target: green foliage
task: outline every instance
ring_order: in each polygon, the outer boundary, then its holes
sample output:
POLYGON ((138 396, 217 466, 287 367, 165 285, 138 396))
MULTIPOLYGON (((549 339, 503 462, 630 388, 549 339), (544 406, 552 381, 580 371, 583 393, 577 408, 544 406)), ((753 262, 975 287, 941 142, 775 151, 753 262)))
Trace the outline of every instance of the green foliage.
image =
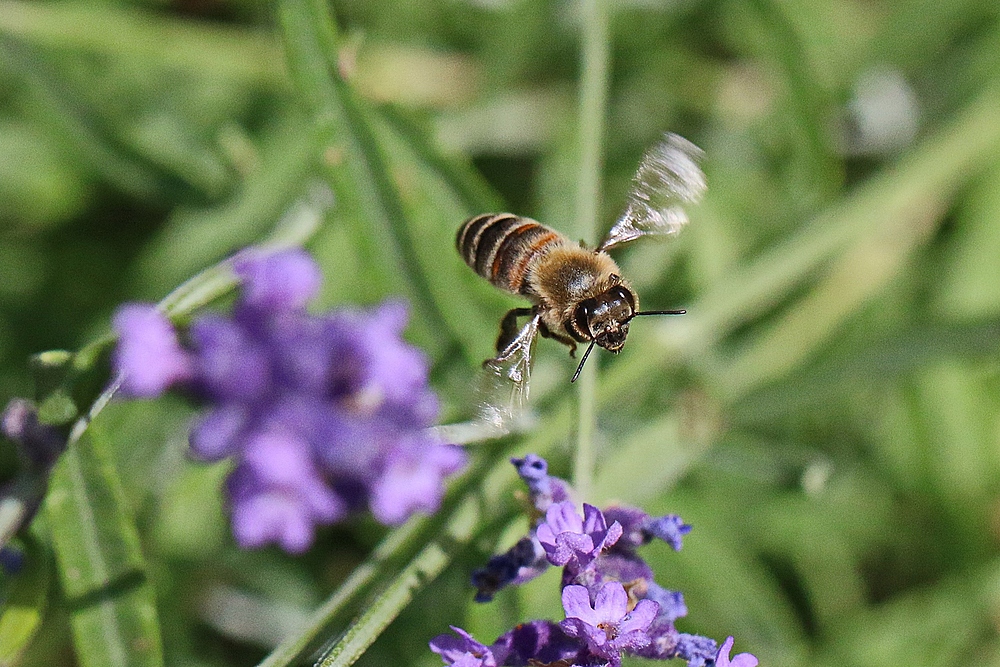
MULTIPOLYGON (((590 502, 623 501, 681 515, 695 527, 680 554, 652 548, 651 563, 665 586, 683 591, 690 611, 680 630, 735 639, 767 665, 1000 664, 997 507, 1000 496, 1000 279, 1000 14, 992 0, 610 2, 582 28, 578 4, 531 0, 437 2, 373 0, 181 3, 0 0, 0 381, 5 396, 36 396, 45 421, 75 429, 33 526, 18 537, 28 566, 0 582, 0 664, 163 665, 438 664, 425 642, 456 623, 486 638, 526 619, 560 613, 552 577, 500 594, 489 607, 472 605, 467 574, 523 531, 508 456, 536 450, 568 477, 579 431, 593 444, 590 502), (685 135, 705 149, 709 192, 677 241, 636 244, 617 256, 648 308, 685 307, 686 317, 636 323, 620 356, 594 355, 595 385, 579 417, 564 349, 541 340, 532 383, 538 423, 526 433, 472 448, 474 468, 454 483, 442 511, 388 531, 362 519, 322 532, 310 554, 292 559, 273 549, 242 553, 232 543, 219 491, 226 468, 189 461, 183 455, 191 408, 179 400, 104 404, 108 315, 124 299, 159 300, 178 322, 229 294, 234 280, 221 260, 245 244, 307 244, 324 268, 323 306, 407 297, 413 309, 407 336, 430 355, 447 422, 471 415, 470 385, 479 361, 491 352, 499 316, 515 303, 467 270, 453 249, 455 229, 469 214, 510 208, 593 243, 619 212, 638 156, 667 129, 685 135), (332 187, 333 205, 317 203, 316 183, 332 187)), ((2 443, 0 474, 38 496, 38 480, 17 478, 15 458, 2 443)))

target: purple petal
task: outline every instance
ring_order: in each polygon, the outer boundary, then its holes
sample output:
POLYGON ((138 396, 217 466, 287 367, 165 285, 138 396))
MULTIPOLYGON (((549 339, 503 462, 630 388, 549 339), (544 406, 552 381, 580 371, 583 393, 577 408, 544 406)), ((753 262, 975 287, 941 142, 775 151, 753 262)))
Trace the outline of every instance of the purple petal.
POLYGON ((619 632, 624 633, 636 631, 646 631, 656 616, 659 610, 659 605, 655 602, 647 599, 643 599, 638 602, 633 610, 625 616, 619 627, 619 632))
POLYGON ((715 659, 715 667, 755 667, 759 664, 757 658, 751 654, 747 653, 743 653, 739 654, 730 661, 729 654, 734 643, 734 638, 730 635, 720 648, 715 659))
POLYGON ((199 382, 212 399, 219 401, 252 401, 261 398, 272 386, 271 361, 267 350, 236 322, 216 315, 208 315, 194 322, 189 330, 196 352, 196 363, 199 382))
POLYGON ((596 627, 601 620, 591 605, 589 592, 586 587, 578 585, 570 585, 563 588, 562 593, 562 603, 567 619, 577 618, 585 623, 596 627))
POLYGON ((593 549, 593 543, 590 537, 585 535, 575 535, 568 533, 563 533, 555 537, 555 545, 541 542, 549 563, 560 567, 566 566, 573 560, 573 568, 578 569, 581 565, 580 554, 589 554, 593 549))
POLYGON ((436 637, 429 643, 432 651, 439 654, 447 665, 451 665, 455 667, 496 667, 497 662, 491 649, 477 641, 467 632, 457 626, 449 626, 458 636, 443 634, 436 637))
POLYGON ((261 433, 250 439, 244 453, 244 459, 231 476, 227 484, 232 507, 233 531, 238 543, 245 548, 254 548, 269 542, 278 542, 289 553, 300 553, 312 545, 314 525, 329 523, 342 517, 346 510, 345 505, 321 479, 310 458, 308 445, 284 434, 274 433, 261 433))
POLYGON ((322 275, 318 266, 309 254, 299 248, 271 253, 259 250, 249 250, 234 258, 234 270, 243 282, 241 294, 241 303, 257 311, 272 313, 301 310, 317 293, 322 281, 322 275))
POLYGON ((606 582, 598 591, 595 597, 594 610, 595 616, 602 622, 613 624, 619 623, 626 614, 628 603, 628 596, 620 582, 606 582))
POLYGON ((682 537, 691 531, 692 526, 685 524, 680 516, 671 514, 653 519, 648 519, 643 526, 643 531, 653 537, 659 538, 668 544, 676 551, 682 550, 682 537))
POLYGON ((206 461, 216 461, 231 455, 240 450, 243 444, 241 438, 248 421, 245 407, 237 404, 221 404, 208 410, 193 426, 189 436, 191 451, 197 458, 206 461))
POLYGON ((421 351, 400 338, 408 316, 405 304, 390 301, 373 311, 339 311, 327 319, 328 336, 337 341, 337 371, 331 381, 335 393, 348 395, 355 394, 360 408, 376 409, 384 402, 421 409, 417 410, 423 417, 433 419, 437 409, 436 401, 426 402, 428 361, 421 351))
POLYGON ((112 365, 115 373, 122 376, 121 390, 124 395, 134 397, 154 397, 160 395, 171 385, 189 380, 193 371, 189 355, 181 348, 175 331, 170 322, 153 304, 125 304, 118 309, 112 319, 113 327, 118 336, 118 342, 112 356, 112 365))
POLYGON ((595 546, 595 554, 606 551, 616 544, 623 534, 622 526, 618 522, 614 522, 607 530, 600 542, 600 543, 595 546))
POLYGON ((554 534, 566 532, 583 533, 583 521, 576 511, 574 504, 568 501, 564 501, 552 505, 546 512, 546 523, 551 529, 554 534))
POLYGON ((471 654, 467 653, 454 662, 452 663, 453 667, 485 667, 486 663, 482 657, 478 657, 471 654))
POLYGON ((607 525, 603 513, 597 508, 584 502, 583 507, 584 517, 581 523, 582 532, 591 534, 606 531, 607 525))
POLYGON ((648 542, 648 534, 643 533, 642 528, 645 521, 649 519, 648 514, 637 508, 626 506, 614 506, 603 509, 603 514, 607 522, 618 522, 623 528, 623 542, 619 544, 619 548, 635 548, 648 542))
POLYGON ((241 502, 234 503, 232 519, 234 537, 241 547, 247 549, 257 548, 271 542, 278 542, 288 553, 302 553, 311 545, 313 538, 313 528, 311 522, 296 499, 279 492, 266 492, 247 498, 241 502))
POLYGON ((435 511, 440 504, 444 491, 444 478, 464 467, 467 458, 461 448, 443 445, 431 445, 420 447, 397 447, 389 456, 386 468, 372 490, 371 509, 376 519, 385 524, 390 525, 401 523, 417 510, 435 511))

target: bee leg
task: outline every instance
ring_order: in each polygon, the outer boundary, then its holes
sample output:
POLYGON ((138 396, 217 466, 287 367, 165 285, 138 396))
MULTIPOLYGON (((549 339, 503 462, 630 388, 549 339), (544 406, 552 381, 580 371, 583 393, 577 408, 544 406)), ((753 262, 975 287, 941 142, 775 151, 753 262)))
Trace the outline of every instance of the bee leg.
POLYGON ((539 333, 544 337, 556 340, 570 347, 570 356, 575 359, 576 341, 570 337, 553 332, 542 322, 539 325, 539 333))
POLYGON ((514 308, 507 312, 500 322, 500 332, 496 344, 497 353, 500 354, 512 343, 519 333, 517 322, 517 317, 531 315, 535 312, 533 308, 514 308))

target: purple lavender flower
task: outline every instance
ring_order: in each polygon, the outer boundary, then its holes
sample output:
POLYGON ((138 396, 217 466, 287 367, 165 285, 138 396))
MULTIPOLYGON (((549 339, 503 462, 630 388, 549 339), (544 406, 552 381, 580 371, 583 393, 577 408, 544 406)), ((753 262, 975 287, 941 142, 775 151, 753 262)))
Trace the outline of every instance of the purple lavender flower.
POLYGON ((254 548, 270 542, 278 542, 289 553, 300 553, 312 545, 314 525, 336 521, 346 514, 346 505, 324 482, 310 455, 309 444, 287 434, 275 433, 261 433, 245 446, 240 464, 228 481, 231 502, 234 535, 238 543, 245 548, 254 548))
POLYGON ((400 444, 388 453, 382 474, 374 483, 371 490, 371 505, 373 516, 384 524, 398 524, 417 510, 432 511, 438 507, 442 498, 444 478, 460 470, 465 464, 465 454, 459 447, 442 445, 436 442, 427 442, 427 437, 400 444))
POLYGON ((682 519, 677 515, 672 514, 656 518, 649 518, 642 524, 642 531, 649 536, 661 539, 669 545, 676 551, 680 551, 682 547, 682 536, 690 532, 693 526, 684 523, 682 519))
POLYGON ((618 521, 623 527, 623 536, 617 546, 618 550, 626 549, 631 550, 646 544, 655 539, 660 539, 672 547, 676 552, 682 548, 682 537, 691 531, 692 527, 684 523, 682 519, 677 515, 672 514, 659 517, 651 517, 643 511, 637 508, 621 506, 613 506, 604 510, 604 515, 608 521, 618 521))
POLYGON ((169 320, 153 304, 136 304, 123 305, 113 316, 113 327, 118 336, 118 343, 114 352, 112 363, 122 376, 121 390, 124 395, 132 397, 157 397, 171 385, 188 380, 193 375, 190 357, 181 347, 176 334, 169 320))
POLYGON ((455 626, 450 627, 458 636, 443 634, 434 638, 430 643, 431 650, 441 656, 445 665, 450 665, 458 667, 496 667, 503 662, 502 656, 499 662, 491 649, 477 641, 468 633, 462 629, 455 626))
POLYGON ((588 504, 584 504, 584 518, 578 515, 572 502, 564 501, 550 506, 546 513, 546 520, 537 527, 536 535, 551 563, 560 566, 565 566, 573 561, 572 569, 577 572, 587 565, 599 554, 614 544, 622 536, 622 527, 617 522, 608 527, 600 510, 588 504))
POLYGON ((497 592, 506 586, 524 583, 538 576, 548 568, 549 564, 544 550, 538 540, 532 536, 525 536, 505 553, 491 557, 485 566, 474 571, 471 578, 472 583, 477 591, 475 597, 475 602, 489 602, 497 592))
POLYGON ((562 479, 548 475, 548 465, 545 459, 535 454, 529 454, 522 458, 512 458, 511 462, 515 467, 519 475, 528 487, 532 503, 536 511, 543 514, 554 503, 572 500, 569 485, 562 479))
POLYGON ((558 624, 545 620, 536 620, 521 624, 498 638, 491 647, 494 655, 503 656, 502 665, 583 665, 594 666, 607 663, 597 656, 593 655, 583 642, 566 634, 558 624))
MULTIPOLYGON (((601 665, 618 667, 622 653, 658 660, 682 658, 692 667, 713 665, 719 653, 718 643, 709 638, 677 632, 674 622, 688 613, 683 595, 657 585, 651 568, 637 551, 654 539, 662 539, 675 549, 680 549, 682 537, 692 529, 676 515, 652 517, 637 507, 614 506, 602 511, 585 504, 582 519, 568 500, 572 491, 564 481, 548 474, 546 460, 534 455, 511 460, 528 486, 535 512, 545 508, 544 518, 537 521, 531 532, 505 553, 491 558, 487 566, 472 573, 478 602, 489 601, 502 586, 522 583, 540 574, 550 563, 562 567, 563 603, 568 617, 559 624, 560 634, 552 633, 552 622, 540 620, 523 624, 499 638, 492 647, 495 657, 502 645, 507 659, 497 658, 500 665, 552 664, 594 667, 601 665)), ((751 667, 741 662, 734 667, 751 667)))
POLYGON ((735 639, 730 635, 720 648, 715 659, 715 667, 755 667, 759 664, 757 658, 751 654, 747 653, 743 653, 736 655, 731 661, 729 655, 735 639))
POLYGON ((190 349, 181 348, 169 323, 152 307, 125 306, 117 318, 121 343, 115 357, 116 369, 138 384, 138 391, 129 386, 131 395, 151 395, 179 382, 202 399, 207 409, 191 429, 191 454, 209 461, 235 456, 237 466, 227 484, 235 536, 240 546, 253 547, 275 541, 291 552, 301 552, 312 543, 315 527, 337 521, 353 511, 369 508, 381 523, 397 524, 415 512, 436 510, 442 499, 444 479, 465 466, 465 452, 435 439, 428 429, 437 417, 438 403, 427 382, 428 362, 422 353, 401 339, 408 312, 402 303, 390 302, 372 310, 343 310, 312 316, 305 307, 318 291, 321 275, 313 260, 300 249, 267 254, 256 250, 242 253, 232 261, 243 288, 231 317, 213 313, 194 320, 189 329, 190 349), (167 361, 152 363, 146 356, 154 351, 167 361))
POLYGON ((686 616, 688 612, 682 593, 665 589, 654 582, 650 582, 647 586, 646 598, 655 601, 659 606, 659 611, 658 618, 662 618, 671 624, 677 619, 686 616))
POLYGON ((244 288, 240 298, 243 306, 261 312, 296 312, 306 307, 309 301, 317 295, 322 282, 322 274, 314 261, 305 251, 298 249, 288 250, 281 253, 271 253, 255 249, 249 249, 234 258, 234 270, 243 280, 244 288))
POLYGON ((67 438, 55 427, 39 421, 37 408, 29 401, 24 399, 12 399, 5 408, 0 418, 0 432, 18 446, 19 455, 29 468, 36 471, 46 471, 50 469, 67 446, 67 438))
POLYGON ((688 661, 688 667, 703 667, 715 659, 718 654, 718 644, 713 640, 706 637, 684 633, 680 633, 676 635, 673 647, 669 654, 663 657, 678 657, 688 661))
POLYGON ((657 614, 658 604, 648 600, 640 600, 631 612, 628 611, 628 596, 622 584, 617 582, 606 582, 598 592, 591 607, 589 590, 585 586, 571 585, 563 588, 562 599, 567 618, 559 624, 568 636, 583 639, 593 653, 607 660, 615 667, 621 665, 621 651, 635 651, 649 644, 651 640, 646 631, 657 614))

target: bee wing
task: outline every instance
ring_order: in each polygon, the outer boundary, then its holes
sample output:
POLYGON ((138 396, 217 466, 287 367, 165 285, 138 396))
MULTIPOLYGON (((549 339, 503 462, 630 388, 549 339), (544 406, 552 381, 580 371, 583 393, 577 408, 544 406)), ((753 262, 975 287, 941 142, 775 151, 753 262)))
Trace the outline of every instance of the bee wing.
POLYGON ((603 251, 647 235, 670 235, 678 233, 688 220, 683 206, 699 201, 706 188, 706 179, 698 163, 704 152, 692 143, 676 134, 666 133, 663 140, 645 152, 634 177, 632 186, 627 196, 627 207, 598 248, 603 251))
POLYGON ((480 391, 479 412, 480 419, 503 432, 508 431, 511 426, 526 414, 533 349, 539 328, 540 316, 536 314, 524 325, 516 337, 497 357, 486 360, 483 364, 483 385, 480 391))

